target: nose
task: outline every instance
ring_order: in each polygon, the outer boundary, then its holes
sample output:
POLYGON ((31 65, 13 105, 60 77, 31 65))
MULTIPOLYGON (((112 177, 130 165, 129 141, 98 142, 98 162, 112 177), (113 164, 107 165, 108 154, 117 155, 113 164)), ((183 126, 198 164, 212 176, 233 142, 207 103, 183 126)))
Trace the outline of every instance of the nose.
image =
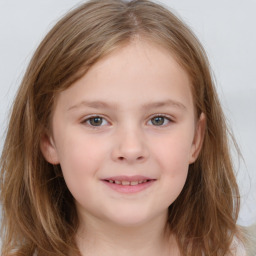
POLYGON ((112 159, 116 162, 123 162, 128 164, 139 163, 145 162, 148 159, 149 155, 149 151, 143 133, 138 131, 124 129, 117 134, 116 133, 116 138, 114 143, 114 147, 112 151, 112 159))

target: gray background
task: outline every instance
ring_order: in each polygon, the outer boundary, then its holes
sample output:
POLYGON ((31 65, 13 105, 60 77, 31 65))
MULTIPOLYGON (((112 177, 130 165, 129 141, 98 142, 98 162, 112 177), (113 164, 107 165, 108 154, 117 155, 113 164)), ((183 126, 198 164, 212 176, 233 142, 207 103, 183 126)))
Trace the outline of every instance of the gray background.
MULTIPOLYGON (((248 225, 256 222, 256 165, 255 161, 256 155, 256 79, 256 18, 255 14, 256 8, 256 0, 180 0, 158 1, 168 6, 189 25, 199 38, 207 51, 216 78, 217 88, 225 113, 232 128, 245 160, 239 162, 234 154, 234 163, 238 171, 238 180, 241 191, 242 201, 239 224, 248 225)), ((35 49, 47 32, 65 12, 83 1, 57 0, 0 0, 0 129, 0 153, 3 145, 5 129, 7 125, 10 107, 27 65, 35 49)))

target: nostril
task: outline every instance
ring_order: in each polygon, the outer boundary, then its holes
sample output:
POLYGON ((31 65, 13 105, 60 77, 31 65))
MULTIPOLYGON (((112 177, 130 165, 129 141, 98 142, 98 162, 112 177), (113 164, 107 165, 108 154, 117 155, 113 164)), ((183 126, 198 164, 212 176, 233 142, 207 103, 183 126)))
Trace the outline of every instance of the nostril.
MULTIPOLYGON (((126 158, 122 156, 118 157, 119 160, 124 161, 126 158)), ((142 160, 145 158, 142 156, 140 156, 135 159, 137 160, 142 160)))
MULTIPOLYGON (((144 159, 144 157, 142 156, 140 156, 133 159, 136 161, 140 161, 144 159)), ((126 157, 120 156, 119 155, 118 160, 123 161, 128 160, 126 157)))

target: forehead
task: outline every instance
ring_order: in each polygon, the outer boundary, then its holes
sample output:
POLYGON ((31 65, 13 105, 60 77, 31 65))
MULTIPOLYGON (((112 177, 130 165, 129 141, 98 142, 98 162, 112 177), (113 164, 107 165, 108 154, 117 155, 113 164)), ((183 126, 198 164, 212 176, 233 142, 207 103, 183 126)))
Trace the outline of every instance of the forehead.
POLYGON ((163 74, 172 70, 172 73, 183 73, 184 79, 190 79, 187 73, 178 63, 176 55, 170 50, 163 46, 153 41, 149 43, 149 39, 144 39, 138 36, 138 38, 134 39, 130 42, 126 44, 122 45, 112 52, 106 56, 102 58, 97 62, 89 69, 89 73, 101 73, 105 71, 109 73, 108 77, 121 69, 123 70, 123 75, 125 75, 125 70, 134 68, 136 69, 140 68, 140 76, 144 75, 145 72, 149 78, 153 75, 156 74, 161 70, 163 74), (147 71, 153 71, 153 73, 147 73, 147 71), (140 63, 142 65, 139 67, 140 63))
POLYGON ((60 96, 67 105, 83 100, 110 101, 122 102, 124 105, 132 102, 135 104, 147 104, 151 101, 156 101, 160 102, 162 99, 169 100, 168 96, 175 101, 186 101, 187 105, 192 104, 191 87, 191 83, 188 75, 184 69, 180 66, 170 51, 160 46, 141 39, 137 39, 126 45, 119 48, 95 63, 81 79, 77 81, 66 90, 62 92, 60 96))

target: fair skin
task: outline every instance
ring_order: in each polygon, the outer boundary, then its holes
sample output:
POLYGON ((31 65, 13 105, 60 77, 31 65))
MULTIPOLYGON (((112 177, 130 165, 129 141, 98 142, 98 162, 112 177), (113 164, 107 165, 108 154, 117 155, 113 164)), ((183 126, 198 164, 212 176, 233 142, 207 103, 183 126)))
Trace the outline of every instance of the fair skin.
POLYGON ((187 74, 178 64, 168 51, 160 47, 142 40, 135 40, 131 43, 120 48, 98 62, 78 81, 58 96, 52 118, 52 133, 41 141, 41 149, 46 159, 53 164, 60 164, 68 187, 75 200, 80 224, 77 236, 77 244, 83 256, 91 255, 118 256, 135 255, 179 255, 176 243, 166 225, 167 221, 168 208, 179 195, 186 181, 189 165, 195 161, 202 145, 205 120, 203 113, 198 120, 195 114, 190 80, 187 74))

